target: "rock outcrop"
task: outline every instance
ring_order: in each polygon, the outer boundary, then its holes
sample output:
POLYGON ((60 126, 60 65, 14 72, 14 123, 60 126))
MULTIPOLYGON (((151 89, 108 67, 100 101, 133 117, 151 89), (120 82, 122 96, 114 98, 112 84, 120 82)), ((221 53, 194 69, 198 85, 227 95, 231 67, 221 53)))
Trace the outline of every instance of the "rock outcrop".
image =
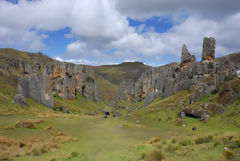
POLYGON ((39 54, 28 53, 30 59, 17 59, 17 61, 9 65, 12 66, 23 75, 18 78, 18 84, 17 89, 19 93, 26 97, 30 97, 50 108, 54 108, 54 96, 58 96, 64 99, 76 99, 77 94, 81 95, 87 99, 99 101, 98 85, 93 76, 93 71, 86 66, 57 61, 46 56, 39 54))
POLYGON ((203 41, 203 45, 202 56, 202 60, 213 60, 215 57, 215 49, 216 41, 215 39, 211 37, 209 38, 205 37, 203 41))
POLYGON ((235 54, 216 59, 214 59, 215 55, 215 39, 211 38, 204 38, 203 61, 199 62, 195 61, 194 57, 189 53, 185 45, 183 46, 182 59, 181 63, 174 63, 154 68, 149 69, 144 72, 136 82, 122 82, 120 86, 119 95, 119 99, 137 101, 145 100, 144 101, 145 106, 149 104, 156 98, 160 96, 167 97, 179 91, 184 90, 190 90, 193 94, 191 98, 189 98, 189 103, 192 103, 200 99, 204 96, 218 90, 221 85, 228 79, 233 78, 236 74, 240 67, 240 54, 235 54), (182 65, 187 62, 187 65, 182 65))
POLYGON ((18 94, 14 97, 13 102, 15 104, 20 105, 29 106, 24 96, 20 94, 18 94))
POLYGON ((181 64, 183 67, 184 64, 196 61, 196 59, 194 55, 191 55, 187 48, 188 47, 184 44, 182 48, 181 64))

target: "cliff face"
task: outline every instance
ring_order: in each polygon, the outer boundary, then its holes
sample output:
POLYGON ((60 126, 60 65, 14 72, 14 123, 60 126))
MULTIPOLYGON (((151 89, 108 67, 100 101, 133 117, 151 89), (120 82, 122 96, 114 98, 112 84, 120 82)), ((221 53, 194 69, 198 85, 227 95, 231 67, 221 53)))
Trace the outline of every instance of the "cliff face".
POLYGON ((99 100, 98 86, 94 78, 92 70, 88 67, 83 65, 78 65, 70 63, 61 62, 40 54, 27 53, 27 58, 18 58, 17 54, 15 59, 11 60, 7 60, 6 65, 13 68, 21 74, 17 78, 17 88, 18 92, 26 97, 31 97, 41 103, 47 106, 47 107, 54 108, 54 96, 59 96, 65 99, 75 99, 77 94, 81 95, 87 99, 92 100, 99 100))
POLYGON ((165 97, 169 96, 177 92, 183 90, 190 90, 193 94, 191 98, 189 98, 189 104, 200 99, 204 96, 213 92, 217 91, 220 86, 228 79, 230 79, 235 76, 240 67, 240 53, 226 56, 222 57, 223 58, 214 59, 215 55, 215 39, 211 38, 204 38, 203 49, 203 59, 200 63, 195 61, 195 57, 190 54, 184 44, 182 54, 182 63, 174 63, 159 67, 150 69, 145 71, 136 82, 122 82, 120 86, 119 95, 119 99, 128 100, 139 101, 144 100, 144 104, 147 105, 151 103, 154 99, 160 96, 165 97))

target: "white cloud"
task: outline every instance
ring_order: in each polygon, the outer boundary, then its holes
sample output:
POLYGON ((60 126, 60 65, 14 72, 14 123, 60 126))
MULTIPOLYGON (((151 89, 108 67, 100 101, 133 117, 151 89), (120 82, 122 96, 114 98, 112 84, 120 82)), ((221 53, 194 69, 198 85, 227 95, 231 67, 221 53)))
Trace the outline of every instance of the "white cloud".
POLYGON ((115 61, 134 60, 141 61, 146 60, 147 62, 154 61, 162 61, 164 56, 169 55, 169 57, 180 57, 182 44, 186 44, 191 52, 200 56, 202 49, 202 41, 204 36, 212 36, 216 38, 217 42, 216 52, 218 56, 239 50, 240 42, 238 40, 240 36, 240 1, 231 0, 227 1, 221 0, 204 0, 200 1, 184 0, 171 0, 167 1, 163 0, 85 0, 40 0, 34 1, 20 0, 18 4, 14 4, 0 0, 0 46, 16 45, 25 50, 42 50, 45 46, 44 41, 47 37, 44 31, 55 31, 67 27, 71 29, 70 33, 65 34, 65 38, 74 37, 78 40, 71 43, 66 46, 67 52, 63 58, 55 58, 61 60, 66 60, 77 63, 96 64, 100 64, 115 61), (175 25, 165 33, 157 33, 149 27, 143 24, 134 28, 128 26, 127 17, 139 19, 146 19, 154 16, 166 17, 175 25), (106 52, 114 48, 114 52, 110 54, 106 52))
MULTIPOLYGON (((117 39, 122 36, 127 32, 128 28, 128 22, 125 16, 122 16, 115 8, 114 1, 110 0, 80 0, 48 0, 34 1, 20 0, 18 4, 14 4, 1 0, 0 3, 0 27, 7 28, 11 31, 4 33, 10 36, 12 34, 16 34, 12 31, 24 31, 24 33, 31 33, 32 28, 38 31, 55 31, 67 27, 71 27, 71 34, 75 35, 79 38, 89 43, 89 46, 96 46, 100 47, 103 46, 110 41, 117 39)), ((3 40, 1 35, 0 40, 4 41, 3 40)), ((14 44, 18 43, 16 40, 14 44)), ((39 46, 40 49, 43 46, 39 46)), ((36 34, 39 32, 35 32, 36 34)))
POLYGON ((92 61, 85 59, 69 59, 65 60, 59 57, 57 57, 53 59, 63 62, 68 62, 78 64, 91 65, 95 66, 104 65, 109 65, 118 64, 120 63, 110 62, 106 62, 92 61))
POLYGON ((237 41, 235 41, 240 35, 239 27, 240 23, 240 12, 233 15, 228 17, 227 17, 221 21, 216 21, 209 19, 203 19, 200 17, 195 16, 191 16, 184 21, 180 24, 176 25, 168 31, 164 33, 149 32, 141 34, 134 33, 129 33, 122 38, 118 40, 111 43, 112 47, 119 49, 119 53, 126 53, 133 52, 140 56, 142 55, 147 57, 153 56, 174 55, 180 57, 182 44, 187 44, 187 45, 191 52, 200 56, 202 49, 202 45, 203 37, 209 37, 211 36, 216 38, 217 42, 216 50, 217 56, 220 56, 231 52, 240 50, 240 43, 237 41))

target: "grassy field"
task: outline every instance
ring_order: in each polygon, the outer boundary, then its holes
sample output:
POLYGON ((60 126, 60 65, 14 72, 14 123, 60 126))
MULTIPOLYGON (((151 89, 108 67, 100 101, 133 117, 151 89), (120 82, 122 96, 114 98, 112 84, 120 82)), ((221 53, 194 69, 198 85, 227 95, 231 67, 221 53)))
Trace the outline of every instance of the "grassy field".
MULTIPOLYGON (((157 160, 176 161, 191 161, 189 160, 200 161, 227 160, 227 153, 231 159, 239 160, 239 147, 228 151, 223 149, 230 144, 237 144, 240 139, 240 110, 238 105, 234 104, 228 107, 225 114, 212 116, 207 124, 193 118, 185 118, 186 126, 175 126, 176 115, 180 108, 170 108, 173 106, 178 106, 178 100, 184 100, 188 95, 187 90, 165 99, 159 99, 146 108, 137 109, 130 111, 122 111, 123 116, 116 118, 110 117, 106 119, 101 118, 101 114, 94 116, 88 116, 83 113, 87 111, 99 110, 99 108, 111 108, 101 103, 97 104, 93 102, 85 102, 80 99, 69 102, 63 102, 73 109, 78 108, 82 109, 69 114, 64 114, 58 111, 52 111, 32 100, 28 99, 31 106, 30 108, 15 106, 8 109, 8 115, 0 115, 0 136, 13 139, 19 141, 33 137, 41 137, 47 140, 50 138, 52 132, 62 132, 74 139, 59 145, 57 149, 41 153, 36 153, 8 158, 20 161, 53 161, 55 160, 68 161, 138 161, 142 160, 149 161, 157 160), (18 120, 38 120, 40 119, 45 121, 36 126, 36 128, 16 128, 15 125, 18 120), (171 102, 170 106, 163 107, 167 102, 171 102), (200 140, 200 143, 196 144, 196 140, 200 140), (131 117, 126 117, 129 112, 131 117), (196 127, 196 131, 191 130, 196 127), (51 129, 46 128, 51 126, 51 129)), ((118 104, 134 107, 133 103, 122 102, 118 104)))

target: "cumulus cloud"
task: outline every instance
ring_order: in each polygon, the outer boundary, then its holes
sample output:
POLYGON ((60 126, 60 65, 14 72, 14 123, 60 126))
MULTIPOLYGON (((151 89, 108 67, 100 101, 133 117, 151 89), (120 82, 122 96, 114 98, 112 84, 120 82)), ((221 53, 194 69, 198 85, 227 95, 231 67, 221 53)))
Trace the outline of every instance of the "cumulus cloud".
MULTIPOLYGON (((110 0, 80 0, 48 0, 34 1, 20 0, 18 4, 14 4, 1 0, 0 3, 0 28, 8 28, 9 32, 4 33, 10 35, 15 33, 9 31, 20 31, 22 30, 26 33, 31 33, 32 28, 37 31, 55 31, 67 27, 71 27, 71 34, 75 35, 80 39, 89 43, 89 46, 93 46, 104 47, 104 45, 110 41, 117 39, 125 34, 128 29, 128 22, 125 17, 120 14, 115 8, 114 2, 110 0)), ((0 39, 4 38, 1 35, 0 39)))
POLYGON ((0 46, 17 45, 26 50, 40 50, 45 47, 44 40, 47 38, 46 31, 57 31, 66 27, 71 29, 70 33, 65 34, 66 38, 74 37, 76 40, 66 46, 66 53, 62 59, 77 63, 96 64, 108 63, 113 61, 118 62, 127 60, 148 61, 162 61, 165 56, 180 58, 182 44, 186 44, 191 52, 200 57, 203 37, 207 36, 211 36, 217 39, 216 53, 219 56, 240 50, 240 42, 236 41, 240 36, 240 1, 231 0, 227 1, 223 0, 167 0, 90 0, 60 0, 39 0, 35 1, 19 0, 18 4, 9 3, 4 0, 0 0, 0 46), (147 29, 145 24, 134 27, 130 27, 128 23, 128 18, 141 20, 150 18, 153 16, 158 16, 160 22, 163 17, 168 19, 174 25, 170 29, 163 33, 158 33, 150 27, 147 29))
POLYGON ((218 22, 208 18, 204 19, 200 17, 195 16, 191 16, 184 21, 180 24, 176 25, 166 32, 164 33, 149 32, 141 34, 135 32, 129 33, 122 38, 118 40, 111 43, 111 46, 118 49, 123 51, 121 53, 135 52, 133 53, 137 54, 142 55, 146 57, 151 56, 162 56, 167 54, 170 55, 174 55, 179 57, 181 54, 181 50, 182 44, 187 44, 188 48, 195 54, 199 56, 201 55, 203 37, 210 36, 217 38, 217 46, 216 48, 217 56, 221 56, 231 52, 240 50, 239 43, 240 42, 234 41, 240 36, 240 32, 238 31, 240 23, 240 12, 239 12, 224 19, 218 22))

